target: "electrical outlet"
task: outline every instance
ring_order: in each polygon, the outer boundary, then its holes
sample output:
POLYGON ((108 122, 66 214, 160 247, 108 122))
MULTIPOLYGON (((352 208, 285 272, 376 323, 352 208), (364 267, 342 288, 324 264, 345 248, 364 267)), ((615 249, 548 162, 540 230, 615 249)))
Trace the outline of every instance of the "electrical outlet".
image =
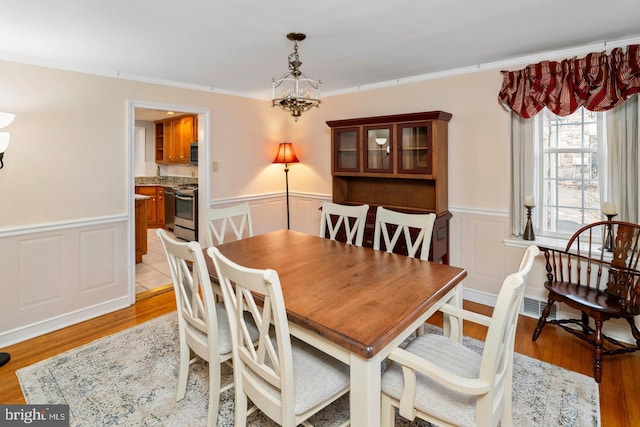
POLYGON ((219 168, 218 162, 214 162, 216 161, 212 162, 212 170, 213 172, 217 172, 218 170, 218 166, 219 168))

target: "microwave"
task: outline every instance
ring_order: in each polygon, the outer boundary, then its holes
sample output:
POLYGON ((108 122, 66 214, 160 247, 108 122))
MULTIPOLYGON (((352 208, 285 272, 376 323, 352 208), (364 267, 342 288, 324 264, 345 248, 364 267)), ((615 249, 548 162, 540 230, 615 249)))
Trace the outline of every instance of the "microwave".
POLYGON ((190 164, 193 165, 198 165, 198 142, 194 142, 190 144, 190 164))

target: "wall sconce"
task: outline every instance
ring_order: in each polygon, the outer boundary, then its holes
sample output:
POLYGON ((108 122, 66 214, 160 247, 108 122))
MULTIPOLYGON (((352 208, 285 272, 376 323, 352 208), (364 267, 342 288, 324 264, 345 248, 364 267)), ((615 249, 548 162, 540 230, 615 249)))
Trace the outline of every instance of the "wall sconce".
MULTIPOLYGON (((4 153, 8 147, 10 139, 10 134, 7 132, 0 132, 0 170, 4 167, 3 159, 4 153)), ((9 125, 15 118, 15 114, 10 113, 6 113, 0 112, 0 129, 1 129, 9 125)))
POLYGON ((299 161, 293 150, 291 143, 284 142, 279 144, 278 152, 273 162, 274 163, 285 163, 284 173, 285 171, 286 191, 287 222, 287 229, 290 229, 289 197, 288 180, 288 163, 294 163, 299 161))

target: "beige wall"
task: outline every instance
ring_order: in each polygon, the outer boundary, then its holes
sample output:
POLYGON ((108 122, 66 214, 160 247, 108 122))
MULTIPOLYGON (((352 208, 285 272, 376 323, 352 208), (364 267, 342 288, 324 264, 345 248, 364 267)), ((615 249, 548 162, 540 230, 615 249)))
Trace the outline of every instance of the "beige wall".
POLYGON ((190 106, 209 110, 211 115, 212 158, 220 162, 220 172, 215 177, 216 185, 212 186, 212 198, 280 191, 280 170, 270 165, 277 145, 286 127, 285 118, 263 101, 129 81, 8 62, 0 62, 0 111, 15 112, 16 118, 7 130, 11 133, 11 143, 5 155, 5 164, 0 181, 0 193, 4 195, 0 208, 0 229, 125 213, 127 206, 127 167, 128 163, 127 100, 133 100, 190 106))
POLYGON ((449 127, 449 201, 452 212, 451 261, 469 270, 465 288, 494 297, 506 271, 516 268, 521 248, 506 248, 502 241, 508 235, 508 114, 498 105, 497 94, 501 80, 497 69, 324 98, 321 108, 305 113, 298 122, 265 101, 130 81, 9 62, 0 62, 0 110, 17 114, 9 128, 11 141, 0 176, 0 290, 5 296, 0 303, 0 344, 43 332, 43 324, 52 329, 128 304, 132 294, 127 294, 133 266, 127 255, 131 228, 128 218, 133 175, 129 173, 128 101, 177 105, 210 112, 210 162, 198 167, 209 168, 212 161, 219 162, 219 172, 210 172, 210 191, 204 203, 228 203, 245 197, 260 213, 260 230, 279 228, 286 222, 282 199, 284 177, 282 165, 271 165, 279 141, 291 141, 302 163, 291 165, 292 227, 315 234, 317 227, 317 210, 321 200, 331 196, 330 133, 326 120, 444 109, 453 115, 449 127), (56 285, 35 299, 48 280, 56 285), (49 272, 40 268, 41 260, 59 254, 46 263, 49 272))
POLYGON ((324 121, 353 117, 421 111, 442 110, 452 113, 449 131, 450 171, 450 203, 451 207, 506 211, 508 206, 508 115, 498 104, 496 95, 501 82, 499 72, 495 70, 474 73, 326 98, 320 108, 308 112, 296 123, 284 113, 271 107, 264 101, 155 85, 7 62, 0 62, 0 111, 12 111, 18 115, 9 129, 13 138, 5 157, 7 166, 1 171, 0 188, 5 202, 0 205, 1 229, 27 225, 122 213, 126 211, 127 144, 126 101, 135 100, 190 106, 209 109, 211 117, 211 160, 219 162, 219 172, 211 174, 211 199, 282 191, 281 167, 271 164, 277 143, 284 139, 293 142, 302 162, 291 167, 291 191, 330 194, 330 132, 324 121))
MULTIPOLYGON (((324 121, 340 119, 437 110, 443 110, 453 115, 449 125, 449 202, 452 207, 496 210, 503 211, 507 210, 509 198, 508 165, 509 115, 498 103, 497 96, 501 83, 501 76, 498 70, 492 70, 355 93, 327 98, 318 110, 313 110, 302 117, 305 134, 301 135, 305 147, 313 156, 314 170, 323 176, 330 175, 330 132, 324 121)), ((307 191, 330 192, 329 181, 324 180, 317 182, 304 182, 307 191)), ((300 181, 293 185, 301 186, 300 181)))

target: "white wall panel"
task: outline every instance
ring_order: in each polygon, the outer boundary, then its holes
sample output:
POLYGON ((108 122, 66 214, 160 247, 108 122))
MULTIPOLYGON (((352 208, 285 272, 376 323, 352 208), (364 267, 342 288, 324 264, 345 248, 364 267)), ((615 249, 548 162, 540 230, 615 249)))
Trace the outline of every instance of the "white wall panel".
POLYGON ((19 278, 16 284, 20 294, 19 303, 13 309, 26 310, 39 306, 38 310, 42 309, 42 305, 59 303, 64 297, 64 281, 63 270, 64 248, 64 236, 60 234, 51 235, 51 232, 46 235, 39 237, 30 236, 30 238, 17 242, 20 256, 17 266, 19 270, 19 278))
POLYGON ((505 259, 503 239, 505 235, 504 222, 501 218, 484 216, 482 217, 469 218, 473 234, 471 241, 473 245, 473 250, 470 255, 472 263, 470 267, 477 276, 485 278, 489 281, 502 281, 504 278, 504 257, 505 259))
POLYGON ((126 236, 128 229, 126 216, 111 218, 104 218, 73 223, 50 224, 31 228, 15 229, 0 235, 0 270, 9 282, 3 283, 5 292, 0 300, 0 347, 17 342, 125 307, 129 305, 128 261, 127 256, 133 252, 128 249, 126 236))
POLYGON ((117 281, 118 277, 117 273, 118 269, 117 260, 117 239, 116 230, 111 228, 83 231, 79 233, 80 251, 80 293, 106 287, 114 287, 118 285, 117 281))

